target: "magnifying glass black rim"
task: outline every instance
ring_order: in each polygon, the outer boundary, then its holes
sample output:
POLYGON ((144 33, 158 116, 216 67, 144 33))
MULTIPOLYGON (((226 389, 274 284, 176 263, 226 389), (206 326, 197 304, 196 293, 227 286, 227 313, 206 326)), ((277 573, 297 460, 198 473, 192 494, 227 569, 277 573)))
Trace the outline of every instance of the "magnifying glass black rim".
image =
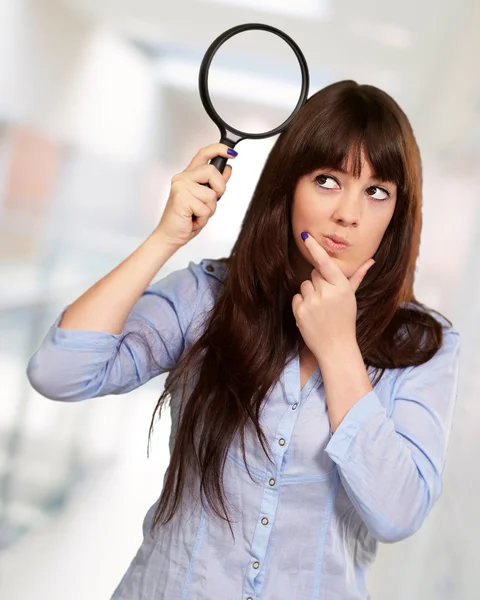
POLYGON ((245 138, 254 139, 263 139, 277 134, 284 130, 293 119, 295 115, 307 100, 309 85, 309 70, 304 55, 294 40, 281 30, 270 25, 259 23, 248 23, 235 26, 225 31, 214 40, 205 53, 200 67, 199 78, 199 87, 201 100, 206 111, 219 128, 222 136, 228 138, 229 133, 235 134, 239 139, 230 141, 235 142, 245 138), (267 132, 261 133, 246 133, 231 126, 222 119, 213 106, 208 93, 208 73, 210 65, 214 56, 222 44, 236 34, 248 30, 262 30, 276 34, 289 44, 298 59, 302 74, 302 85, 299 99, 292 113, 282 124, 267 132))

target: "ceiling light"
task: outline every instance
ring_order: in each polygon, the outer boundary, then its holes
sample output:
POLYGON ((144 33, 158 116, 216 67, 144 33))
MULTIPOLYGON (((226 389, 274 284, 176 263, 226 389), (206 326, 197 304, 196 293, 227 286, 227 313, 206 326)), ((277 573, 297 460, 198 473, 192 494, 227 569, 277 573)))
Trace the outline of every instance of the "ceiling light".
POLYGON ((257 11, 273 14, 278 14, 301 17, 316 18, 325 18, 329 16, 331 7, 331 0, 232 0, 201 0, 206 1, 215 2, 221 4, 253 9, 257 11))

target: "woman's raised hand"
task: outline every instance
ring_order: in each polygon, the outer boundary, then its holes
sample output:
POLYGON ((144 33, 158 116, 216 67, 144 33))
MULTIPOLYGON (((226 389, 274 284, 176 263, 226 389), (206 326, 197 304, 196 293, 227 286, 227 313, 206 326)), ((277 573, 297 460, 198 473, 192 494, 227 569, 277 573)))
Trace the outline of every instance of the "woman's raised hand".
POLYGON ((227 183, 232 173, 232 167, 227 164, 222 175, 209 161, 218 155, 228 158, 234 157, 229 152, 234 152, 226 144, 214 143, 200 149, 185 169, 172 177, 170 194, 160 221, 155 231, 161 233, 172 247, 178 248, 186 244, 202 230, 216 211, 218 199, 225 193, 227 183))

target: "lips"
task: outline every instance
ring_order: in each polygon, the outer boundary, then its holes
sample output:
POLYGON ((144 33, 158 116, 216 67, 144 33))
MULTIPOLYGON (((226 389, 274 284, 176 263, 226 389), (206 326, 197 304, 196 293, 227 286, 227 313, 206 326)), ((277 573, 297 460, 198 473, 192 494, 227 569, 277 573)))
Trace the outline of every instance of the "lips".
POLYGON ((334 253, 337 253, 346 250, 348 247, 348 245, 343 243, 338 243, 334 242, 331 238, 326 236, 322 236, 323 240, 323 243, 326 248, 327 249, 334 253))
POLYGON ((342 244, 348 246, 350 245, 348 241, 344 238, 340 236, 332 235, 327 235, 323 237, 326 237, 330 239, 334 242, 338 244, 342 244))

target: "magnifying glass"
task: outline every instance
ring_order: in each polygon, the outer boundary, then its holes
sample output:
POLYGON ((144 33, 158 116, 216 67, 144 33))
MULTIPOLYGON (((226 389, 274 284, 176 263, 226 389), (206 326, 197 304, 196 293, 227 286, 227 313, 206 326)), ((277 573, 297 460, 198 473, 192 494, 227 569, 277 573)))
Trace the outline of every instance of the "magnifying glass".
MULTIPOLYGON (((220 34, 207 49, 201 64, 199 74, 199 90, 202 103, 207 113, 220 130, 220 142, 232 148, 242 139, 264 139, 278 134, 288 127, 295 115, 307 101, 309 86, 309 72, 304 55, 293 39, 281 30, 269 25, 258 23, 248 23, 235 26, 220 34), (254 105, 264 104, 266 109, 283 118, 283 112, 287 117, 278 125, 266 131, 246 131, 241 128, 255 129, 254 123, 239 120, 238 107, 232 112, 229 108, 228 101, 229 91, 231 101, 235 104, 244 99, 248 105, 249 97, 254 105), (292 70, 300 67, 301 82, 299 95, 297 87, 286 84, 285 88, 272 90, 268 83, 272 81, 272 72, 276 81, 285 80, 285 73, 292 75, 292 70), (218 107, 222 106, 221 112, 228 113, 228 122, 220 116, 212 101, 212 94, 218 107), (235 98, 235 87, 243 85, 242 94, 235 98), (236 45, 229 41, 230 49, 225 48, 224 43, 235 36, 236 45), (212 79, 211 67, 216 56, 214 73, 217 77, 212 79), (273 103, 269 93, 281 94, 273 103), (224 45, 223 59, 217 52, 224 45), (252 37, 251 32, 261 32, 260 37, 252 37), (269 71, 269 76, 265 77, 265 71, 269 71), (262 58, 258 53, 259 48, 262 53, 262 58), (272 105, 277 105, 273 112, 272 105), (282 65, 280 73, 278 65, 282 65)), ((220 155, 210 161, 222 174, 228 159, 220 155)), ((260 130, 265 122, 260 123, 260 130)))

